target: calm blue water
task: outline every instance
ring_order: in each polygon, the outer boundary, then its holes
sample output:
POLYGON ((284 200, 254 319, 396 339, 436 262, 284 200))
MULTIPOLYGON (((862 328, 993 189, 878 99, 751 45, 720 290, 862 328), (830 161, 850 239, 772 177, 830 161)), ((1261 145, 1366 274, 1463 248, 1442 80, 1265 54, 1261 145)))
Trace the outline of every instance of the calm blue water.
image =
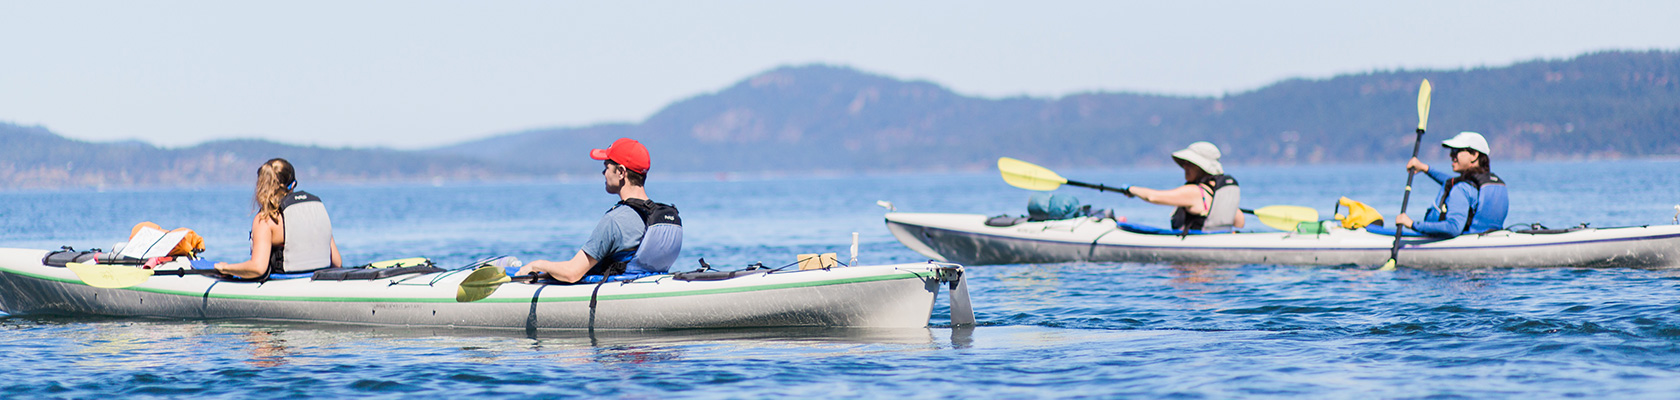
MULTIPOLYGON (((1361 269, 1255 265, 1060 264, 977 267, 971 270, 972 293, 981 327, 949 329, 943 297, 928 330, 791 329, 617 333, 542 332, 532 339, 521 331, 416 329, 239 321, 192 321, 29 316, 0 318, 0 396, 321 397, 770 397, 1510 398, 1680 398, 1680 272, 1667 270, 1581 269, 1369 272, 1361 269)), ((905 211, 1023 214, 1027 194, 986 173, 747 181, 652 181, 652 196, 682 207, 687 231, 683 267, 701 256, 714 265, 784 264, 800 253, 846 252, 851 232, 861 233, 863 263, 922 261, 885 232, 876 200, 891 200, 905 211)), ((570 257, 612 200, 597 183, 412 186, 308 186, 304 188, 327 199, 347 262, 425 255, 447 266, 498 253, 529 259, 570 257)), ((0 247, 108 247, 141 220, 194 228, 206 236, 212 258, 231 259, 248 255, 249 187, 194 190, 0 192, 0 247)), ((1680 161, 1497 164, 1514 197, 1509 222, 1604 226, 1670 223, 1680 200, 1680 161)), ((1397 210, 1404 173, 1393 166, 1237 167, 1247 206, 1290 204, 1316 207, 1327 216, 1340 195, 1362 200, 1391 215, 1397 210)), ((1058 171, 1075 180, 1156 187, 1176 185, 1177 170, 1058 171)), ((1069 189, 1063 191, 1143 223, 1165 223, 1169 210, 1110 195, 1069 189)), ((1431 197, 1438 187, 1420 182, 1418 197, 1431 197)))

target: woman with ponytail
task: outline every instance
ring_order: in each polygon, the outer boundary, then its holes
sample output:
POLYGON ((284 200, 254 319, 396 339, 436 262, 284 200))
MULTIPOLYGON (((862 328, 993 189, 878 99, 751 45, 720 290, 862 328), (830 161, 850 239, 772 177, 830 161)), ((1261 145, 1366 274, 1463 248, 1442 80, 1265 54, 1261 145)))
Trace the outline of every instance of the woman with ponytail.
POLYGON ((295 169, 286 159, 274 158, 259 166, 255 194, 253 200, 256 211, 251 228, 252 249, 250 260, 237 263, 217 263, 214 268, 221 273, 247 279, 266 279, 271 273, 301 273, 342 265, 341 256, 331 233, 330 221, 320 199, 306 192, 296 191, 295 169))

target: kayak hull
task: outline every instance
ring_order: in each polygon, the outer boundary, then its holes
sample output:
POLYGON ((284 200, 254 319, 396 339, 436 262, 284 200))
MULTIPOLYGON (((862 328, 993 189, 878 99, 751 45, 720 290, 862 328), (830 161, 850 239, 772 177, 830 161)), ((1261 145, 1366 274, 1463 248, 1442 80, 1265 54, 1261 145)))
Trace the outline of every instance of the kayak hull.
MULTIPOLYGON (((1300 234, 1284 232, 1193 235, 1184 236, 1137 233, 1118 228, 1112 219, 1092 218, 1024 223, 1006 227, 987 226, 983 214, 947 214, 888 213, 885 220, 890 232, 909 248, 935 260, 973 265, 1077 262, 1123 262, 1378 266, 1389 260, 1393 237, 1359 230, 1335 229, 1323 234, 1300 234)), ((1399 264, 1414 268, 1559 267, 1612 267, 1663 268, 1680 266, 1680 225, 1616 228, 1592 228, 1557 234, 1529 234, 1504 231, 1446 239, 1407 237, 1402 242, 1399 264)))
POLYGON ((414 326, 549 329, 649 329, 787 327, 805 326, 906 328, 927 326, 940 285, 939 269, 957 267, 930 263, 851 267, 751 275, 718 281, 679 281, 665 274, 600 285, 568 285, 504 284, 486 299, 470 302, 456 302, 456 290, 469 271, 455 271, 364 281, 277 280, 261 283, 223 281, 201 276, 154 276, 140 285, 116 290, 89 287, 67 269, 41 265, 42 250, 0 249, 0 301, 11 314, 54 314, 152 317, 195 319, 254 319, 414 326))

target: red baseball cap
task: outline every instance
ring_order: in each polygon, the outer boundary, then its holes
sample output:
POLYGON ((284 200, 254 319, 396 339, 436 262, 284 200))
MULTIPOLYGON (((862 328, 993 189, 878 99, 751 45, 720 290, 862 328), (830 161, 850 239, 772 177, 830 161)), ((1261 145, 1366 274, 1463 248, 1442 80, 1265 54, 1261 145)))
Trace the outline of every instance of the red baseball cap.
POLYGON ((635 140, 627 138, 620 138, 606 149, 593 149, 590 153, 591 158, 595 160, 610 160, 626 167, 631 170, 646 175, 651 165, 649 153, 643 145, 635 140))

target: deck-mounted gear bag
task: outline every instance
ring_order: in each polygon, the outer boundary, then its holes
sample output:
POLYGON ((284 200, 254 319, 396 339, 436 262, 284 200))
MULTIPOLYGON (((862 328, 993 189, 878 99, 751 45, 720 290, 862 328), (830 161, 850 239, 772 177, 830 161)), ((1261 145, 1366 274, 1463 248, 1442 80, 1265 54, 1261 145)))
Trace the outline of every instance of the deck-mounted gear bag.
POLYGON ((1345 206, 1347 210, 1346 214, 1336 213, 1336 219, 1341 220, 1341 226, 1345 229, 1357 229, 1369 226, 1384 226, 1383 216, 1373 208, 1361 202, 1350 199, 1346 197, 1341 197, 1338 201, 1338 211, 1345 206))
POLYGON ((282 263, 278 268, 271 266, 272 273, 285 273, 290 274, 311 272, 331 267, 331 254, 333 238, 330 220, 324 205, 319 198, 306 192, 298 191, 287 195, 282 199, 281 208, 285 233, 282 263))
POLYGON ((1081 205, 1078 199, 1072 195, 1041 193, 1035 193, 1029 197, 1028 212, 1028 220, 1032 222, 1069 219, 1083 216, 1081 212, 1081 205))

